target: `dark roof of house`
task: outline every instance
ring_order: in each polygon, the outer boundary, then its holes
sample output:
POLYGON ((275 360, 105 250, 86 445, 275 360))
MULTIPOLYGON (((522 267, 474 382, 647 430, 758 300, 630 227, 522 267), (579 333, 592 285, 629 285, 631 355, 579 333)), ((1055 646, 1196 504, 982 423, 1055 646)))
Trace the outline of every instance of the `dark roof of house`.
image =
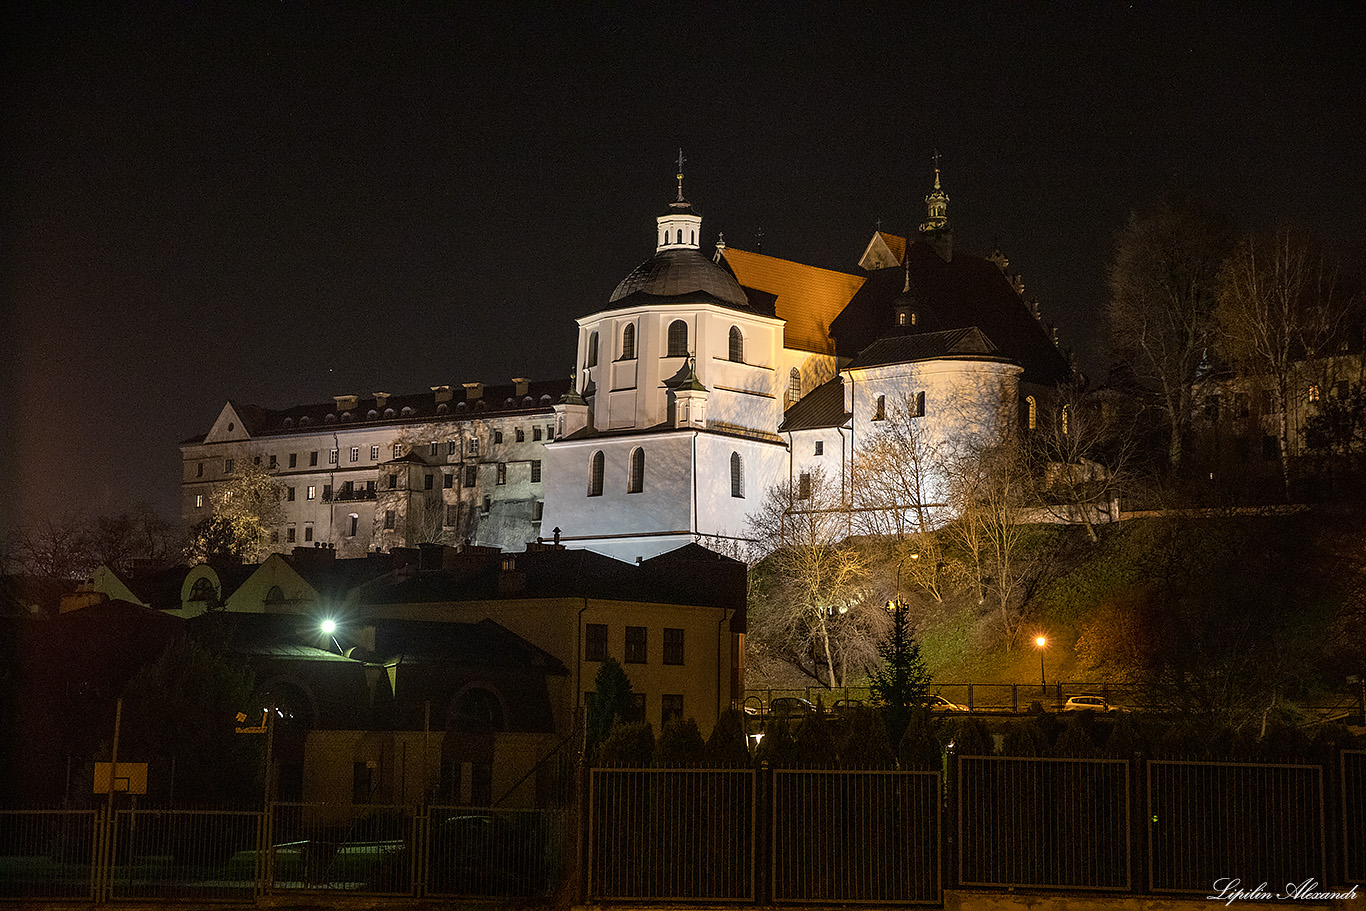
POLYGON ((842 378, 837 376, 814 389, 787 410, 779 430, 784 432, 844 426, 852 416, 846 409, 842 378))
POLYGON ((394 604, 587 597, 609 600, 652 602, 725 608, 735 612, 734 626, 743 632, 746 564, 693 544, 633 565, 588 550, 545 548, 510 554, 475 552, 450 554, 441 569, 423 570, 416 566, 406 566, 357 588, 351 600, 359 604, 394 604), (504 560, 511 560, 513 569, 503 569, 504 560))
MULTIPOLYGON (((246 429, 253 437, 273 433, 288 433, 324 425, 385 424, 408 424, 418 420, 446 420, 475 416, 483 417, 506 414, 550 412, 553 404, 569 389, 568 377, 559 379, 529 381, 527 392, 518 397, 515 384, 487 385, 476 398, 460 384, 451 384, 451 400, 438 403, 433 391, 389 396, 381 409, 375 396, 359 396, 355 408, 339 414, 336 401, 296 405, 276 410, 230 400, 246 429)), ((187 444, 202 442, 202 434, 183 441, 187 444)))
POLYGON ((910 335, 889 336, 879 339, 863 350, 845 368, 856 369, 942 358, 1005 360, 999 350, 977 326, 959 329, 910 335))
POLYGON ((190 570, 188 565, 175 565, 169 567, 148 572, 121 570, 111 566, 109 568, 120 581, 145 604, 154 609, 161 610, 176 609, 182 606, 181 597, 184 581, 190 570))
POLYGON ((667 303, 703 300, 733 309, 756 313, 750 300, 729 268, 713 261, 694 248, 661 250, 634 269, 618 284, 609 301, 613 309, 637 303, 667 303))
POLYGON ((830 326, 838 354, 851 358, 884 337, 917 335, 976 326, 996 345, 1000 355, 1023 366, 1025 382, 1054 383, 1065 381, 1071 372, 1067 361, 1001 269, 993 262, 957 250, 947 262, 926 242, 920 238, 908 246, 904 265, 874 270, 830 326), (912 287, 924 310, 917 310, 915 326, 896 326, 894 300, 904 292, 908 266, 912 287))
POLYGON ((565 675, 568 671, 560 660, 489 618, 485 618, 475 623, 457 623, 388 619, 375 621, 375 660, 412 662, 475 664, 488 667, 537 668, 551 675, 565 675))
POLYGON ((50 616, 58 613, 62 596, 73 592, 77 586, 76 580, 33 576, 5 575, 0 577, 0 616, 26 617, 34 613, 50 616))

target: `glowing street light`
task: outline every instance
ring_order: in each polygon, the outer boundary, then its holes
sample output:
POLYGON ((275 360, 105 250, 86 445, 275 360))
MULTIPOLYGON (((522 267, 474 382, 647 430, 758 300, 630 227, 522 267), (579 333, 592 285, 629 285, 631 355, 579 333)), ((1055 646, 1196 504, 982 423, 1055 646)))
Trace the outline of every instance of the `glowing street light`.
POLYGON ((325 634, 330 636, 335 633, 337 626, 335 620, 328 618, 321 621, 321 631, 325 634))
POLYGON ((1035 645, 1039 651, 1040 663, 1041 686, 1046 692, 1046 682, 1044 670, 1044 650, 1047 644, 1047 638, 1043 635, 1038 635, 1035 640, 1035 645))

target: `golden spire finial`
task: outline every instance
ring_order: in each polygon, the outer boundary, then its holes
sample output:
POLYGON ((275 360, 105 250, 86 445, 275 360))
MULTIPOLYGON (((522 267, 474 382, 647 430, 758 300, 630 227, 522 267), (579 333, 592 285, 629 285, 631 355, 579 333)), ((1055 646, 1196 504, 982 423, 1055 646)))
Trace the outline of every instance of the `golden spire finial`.
POLYGON ((683 150, 679 148, 678 153, 676 178, 678 182, 677 202, 684 202, 683 190, 682 186, 684 174, 683 173, 683 168, 685 161, 683 150))
POLYGON ((940 181, 940 154, 936 149, 934 152, 933 157, 935 164, 935 177, 934 190, 941 190, 940 181))

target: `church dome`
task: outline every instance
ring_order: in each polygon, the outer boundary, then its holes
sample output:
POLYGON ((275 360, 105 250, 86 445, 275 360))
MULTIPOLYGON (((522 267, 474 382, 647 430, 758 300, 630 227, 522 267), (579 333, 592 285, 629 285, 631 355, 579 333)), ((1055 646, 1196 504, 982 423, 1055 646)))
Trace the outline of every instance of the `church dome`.
POLYGON ((662 250, 633 270, 617 287, 611 296, 610 303, 616 303, 636 293, 669 298, 698 293, 709 295, 721 304, 747 310, 751 308, 747 296, 734 276, 726 269, 710 260, 695 248, 675 248, 662 250))

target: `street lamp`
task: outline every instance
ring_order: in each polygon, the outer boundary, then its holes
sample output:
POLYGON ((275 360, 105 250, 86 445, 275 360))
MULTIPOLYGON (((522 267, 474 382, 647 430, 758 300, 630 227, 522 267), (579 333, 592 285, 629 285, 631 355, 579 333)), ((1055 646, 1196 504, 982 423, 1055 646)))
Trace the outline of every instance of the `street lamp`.
POLYGON ((1046 682, 1044 670, 1044 650, 1047 644, 1047 638, 1043 635, 1038 635, 1035 640, 1035 645, 1039 651, 1040 665, 1041 687, 1046 694, 1046 682))
POLYGON ((339 655, 344 653, 339 643, 334 635, 337 629, 337 624, 335 620, 331 618, 324 618, 320 623, 319 628, 323 635, 327 637, 336 648, 339 655))

